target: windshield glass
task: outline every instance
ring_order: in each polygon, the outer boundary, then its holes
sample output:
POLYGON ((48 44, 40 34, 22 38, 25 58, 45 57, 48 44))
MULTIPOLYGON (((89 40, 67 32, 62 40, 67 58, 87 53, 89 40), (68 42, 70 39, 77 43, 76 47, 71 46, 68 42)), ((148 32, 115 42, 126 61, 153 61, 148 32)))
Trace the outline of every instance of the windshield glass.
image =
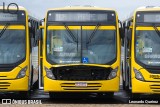
POLYGON ((159 66, 160 62, 160 48, 159 50, 160 44, 160 38, 156 31, 154 30, 137 30, 136 33, 136 59, 142 63, 146 65, 153 66, 159 66))
POLYGON ((81 61, 80 48, 81 44, 79 43, 81 43, 80 38, 80 30, 70 30, 77 40, 77 42, 75 42, 68 32, 67 30, 48 30, 47 35, 47 55, 48 59, 55 63, 80 63, 81 61))
MULTIPOLYGON (((25 59, 25 42, 26 44, 25 40, 26 42, 25 35, 25 30, 16 30, 6 29, 2 36, 0 38, 0 64, 12 64, 17 62, 23 59, 24 57, 25 59)), ((1 31, 3 29, 0 29, 0 33, 1 31)))
POLYGON ((47 59, 52 62, 57 63, 79 63, 98 64, 104 64, 108 63, 116 58, 116 34, 115 30, 106 30, 108 29, 102 30, 97 30, 90 41, 89 43, 88 41, 94 29, 89 30, 89 29, 80 29, 74 30, 76 29, 70 29, 71 33, 72 32, 76 39, 76 41, 73 39, 67 31, 66 29, 64 30, 48 30, 47 33, 47 59), (82 31, 82 35, 81 33, 82 31))
POLYGON ((87 41, 89 40, 90 36, 93 31, 94 30, 83 30, 82 36, 83 40, 82 45, 83 43, 82 48, 82 53, 83 59, 87 59, 89 64, 90 63, 104 64, 108 63, 116 58, 116 37, 115 30, 97 30, 93 37, 92 38, 88 44, 87 41))

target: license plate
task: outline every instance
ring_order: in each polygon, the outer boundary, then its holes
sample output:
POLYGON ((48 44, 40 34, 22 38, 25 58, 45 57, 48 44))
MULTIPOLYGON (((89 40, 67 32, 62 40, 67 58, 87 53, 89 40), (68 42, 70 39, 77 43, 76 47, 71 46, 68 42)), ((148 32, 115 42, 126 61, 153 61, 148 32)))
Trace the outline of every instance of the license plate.
POLYGON ((75 85, 77 87, 87 87, 87 83, 85 82, 76 82, 75 85))

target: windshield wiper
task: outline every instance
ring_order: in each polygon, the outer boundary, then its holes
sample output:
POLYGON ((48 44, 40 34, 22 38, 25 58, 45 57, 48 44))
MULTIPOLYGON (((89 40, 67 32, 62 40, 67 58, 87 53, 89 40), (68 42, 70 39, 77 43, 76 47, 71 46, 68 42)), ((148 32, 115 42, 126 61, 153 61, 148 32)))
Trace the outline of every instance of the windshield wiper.
POLYGON ((2 30, 1 29, 0 35, 0 39, 10 24, 8 23, 6 23, 6 24, 2 30))
POLYGON ((160 38, 160 32, 155 24, 154 26, 153 24, 153 27, 160 38))
POLYGON ((64 24, 64 26, 70 35, 73 40, 73 41, 77 43, 77 39, 76 38, 72 32, 68 27, 68 26, 64 24))
POLYGON ((94 30, 91 34, 87 43, 88 45, 90 43, 92 39, 95 35, 95 34, 100 26, 100 24, 97 24, 94 30))
POLYGON ((76 40, 76 38, 72 32, 69 28, 68 26, 63 23, 64 26, 70 35, 73 41, 77 43, 77 53, 78 51, 78 35, 76 40))

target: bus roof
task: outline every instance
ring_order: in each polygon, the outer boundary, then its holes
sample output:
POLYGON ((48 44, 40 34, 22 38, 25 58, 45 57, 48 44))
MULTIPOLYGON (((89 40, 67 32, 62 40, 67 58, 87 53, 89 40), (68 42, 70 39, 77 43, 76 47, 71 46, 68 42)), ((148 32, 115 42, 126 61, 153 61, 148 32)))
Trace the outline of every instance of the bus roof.
POLYGON ((137 8, 137 9, 130 13, 131 14, 127 17, 128 18, 123 21, 124 22, 128 20, 131 20, 132 19, 134 14, 139 11, 160 11, 160 6, 144 6, 137 8))
POLYGON ((144 7, 140 7, 135 10, 136 11, 160 11, 160 7, 158 6, 142 6, 144 7))
MULTIPOLYGON (((28 13, 29 18, 31 18, 35 20, 39 20, 39 18, 37 18, 37 16, 32 13, 22 6, 18 6, 19 11, 20 10, 23 10, 28 13)), ((9 9, 12 10, 17 10, 17 7, 15 6, 10 6, 9 9)), ((3 10, 4 7, 2 6, 0 6, 0 10, 3 10)), ((7 9, 7 6, 5 6, 5 9, 7 9)))
POLYGON ((51 10, 109 10, 116 11, 114 9, 108 8, 100 8, 100 7, 85 5, 87 6, 68 6, 60 8, 54 8, 48 9, 48 11, 51 10))

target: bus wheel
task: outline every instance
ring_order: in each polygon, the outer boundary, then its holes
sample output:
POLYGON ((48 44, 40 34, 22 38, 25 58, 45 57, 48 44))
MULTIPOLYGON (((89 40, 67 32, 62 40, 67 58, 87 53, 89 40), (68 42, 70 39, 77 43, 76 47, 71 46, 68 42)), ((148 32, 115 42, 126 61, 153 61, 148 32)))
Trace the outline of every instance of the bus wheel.
POLYGON ((138 93, 132 93, 131 96, 132 99, 140 99, 140 94, 138 93))
POLYGON ((122 82, 123 90, 127 89, 126 88, 125 83, 125 79, 124 81, 125 75, 124 76, 125 73, 123 71, 123 62, 121 66, 122 70, 121 68, 122 76, 122 82))
POLYGON ((51 92, 49 92, 49 95, 50 99, 57 99, 62 98, 61 93, 51 92))
POLYGON ((19 93, 19 97, 17 98, 24 99, 28 99, 30 97, 30 93, 27 91, 22 91, 20 92, 19 93))
POLYGON ((112 99, 114 95, 114 92, 108 92, 104 93, 99 93, 98 96, 99 98, 103 98, 112 99))
POLYGON ((131 89, 130 91, 129 86, 128 84, 126 87, 125 85, 125 91, 130 93, 131 89))

